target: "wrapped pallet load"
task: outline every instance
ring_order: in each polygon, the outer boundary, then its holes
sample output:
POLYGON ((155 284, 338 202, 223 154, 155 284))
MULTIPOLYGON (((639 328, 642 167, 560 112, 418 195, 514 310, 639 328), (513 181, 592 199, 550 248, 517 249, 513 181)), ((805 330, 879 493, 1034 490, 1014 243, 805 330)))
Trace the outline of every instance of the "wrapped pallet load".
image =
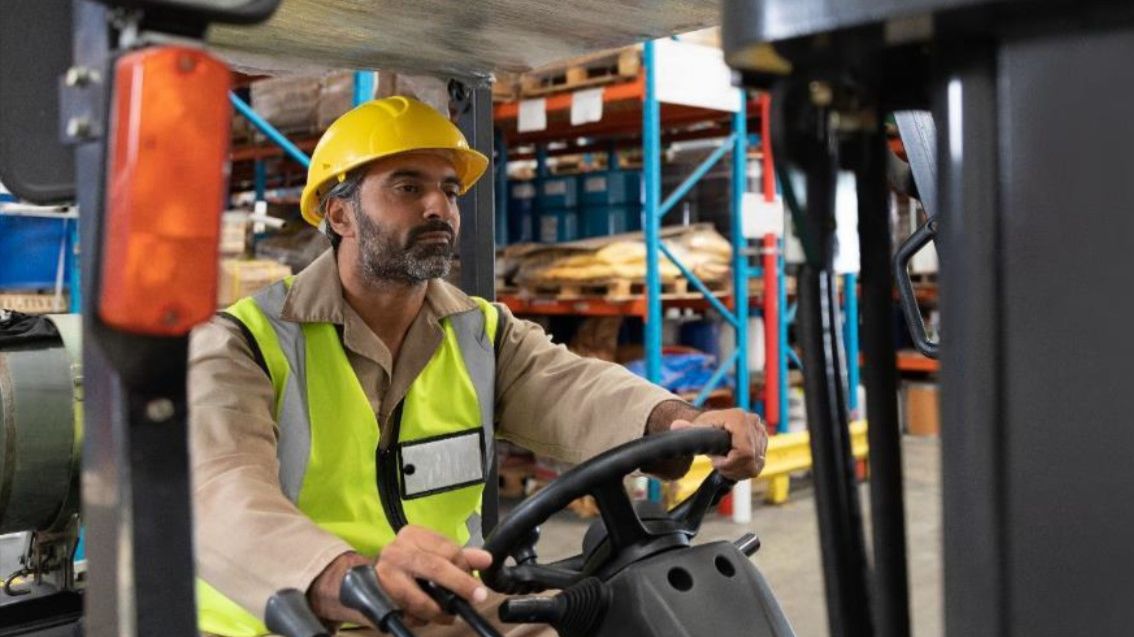
MULTIPOLYGON (((599 294, 605 288, 611 291, 640 293, 646 277, 646 250, 642 233, 629 233, 547 246, 537 246, 511 250, 505 258, 515 284, 533 291, 555 291, 559 289, 596 288, 599 294)), ((709 286, 722 291, 730 277, 731 245, 707 223, 692 226, 662 229, 663 241, 669 250, 695 275, 709 286)), ((683 281, 681 271, 663 256, 658 263, 663 286, 683 281)))

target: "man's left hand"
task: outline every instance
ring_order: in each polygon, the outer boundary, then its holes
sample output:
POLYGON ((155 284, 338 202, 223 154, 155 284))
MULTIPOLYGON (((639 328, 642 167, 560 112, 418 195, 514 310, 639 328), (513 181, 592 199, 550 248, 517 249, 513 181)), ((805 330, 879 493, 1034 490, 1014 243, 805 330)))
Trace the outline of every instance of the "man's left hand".
POLYGON ((727 478, 739 481, 758 476, 764 467, 768 441, 766 429, 763 422, 758 416, 737 408, 730 409, 706 411, 695 417, 692 421, 679 419, 671 423, 671 430, 676 430, 699 426, 714 427, 728 431, 732 438, 732 448, 726 456, 712 456, 713 467, 727 478))

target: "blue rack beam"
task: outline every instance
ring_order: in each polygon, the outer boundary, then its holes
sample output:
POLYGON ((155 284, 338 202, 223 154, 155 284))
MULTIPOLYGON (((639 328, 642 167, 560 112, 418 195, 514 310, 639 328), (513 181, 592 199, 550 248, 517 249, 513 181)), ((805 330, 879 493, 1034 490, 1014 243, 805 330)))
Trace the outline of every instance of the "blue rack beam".
POLYGON ((693 401, 693 406, 698 408, 703 406, 708 397, 725 378, 730 367, 736 365, 741 353, 739 349, 732 353, 727 361, 717 368, 699 392, 693 401))
POLYGON ((644 199, 643 226, 646 248, 646 279, 647 313, 645 329, 646 375, 651 382, 659 383, 661 374, 662 326, 662 314, 659 252, 660 243, 661 155, 660 106, 656 90, 657 73, 654 41, 644 43, 645 89, 643 108, 643 175, 644 199))
MULTIPOLYGON (((784 309, 787 305, 786 280, 784 249, 785 243, 781 237, 779 245, 778 270, 777 274, 778 282, 779 305, 781 316, 778 322, 779 337, 779 386, 780 414, 779 433, 785 433, 789 431, 789 393, 788 356, 793 357, 801 370, 803 368, 795 352, 791 349, 788 338, 788 326, 791 320, 787 317, 784 309)), ((792 318, 795 318, 793 309, 792 318)))
POLYGON ((844 319, 844 337, 847 362, 847 393, 848 409, 853 419, 859 416, 858 388, 860 383, 858 311, 857 288, 857 273, 847 273, 843 275, 844 319))
POLYGON ((310 164, 310 157, 300 149, 285 136, 281 133, 269 122, 253 110, 251 106, 234 93, 230 92, 229 96, 231 102, 238 112, 271 141, 281 148, 286 154, 306 169, 310 164))
POLYGON ((661 205, 658 213, 660 217, 666 216, 671 209, 717 164, 725 155, 734 150, 735 133, 724 140, 720 146, 708 157, 671 193, 661 205))
POLYGON ((373 71, 356 71, 354 74, 353 101, 353 105, 357 106, 374 98, 375 88, 375 76, 373 71))
POLYGON ((749 305, 747 301, 749 264, 746 252, 747 242, 743 232, 743 196, 747 189, 747 93, 743 90, 738 91, 739 108, 733 117, 731 211, 730 219, 731 229, 733 285, 736 317, 736 346, 738 354, 736 365, 736 405, 743 410, 750 410, 749 394, 750 390, 748 358, 748 323, 749 305))
POLYGON ((661 197, 661 152, 660 107, 656 91, 657 72, 654 42, 648 41, 644 44, 645 90, 643 109, 643 187, 644 191, 643 228, 645 237, 647 274, 646 281, 647 306, 645 340, 647 378, 654 382, 660 381, 662 338, 662 319, 660 268, 660 255, 665 255, 736 331, 736 351, 714 375, 713 380, 702 392, 701 401, 725 375, 730 367, 735 369, 736 381, 735 401, 738 407, 750 409, 748 358, 748 304, 745 297, 751 271, 746 250, 747 241, 743 234, 742 213, 743 194, 747 191, 747 94, 739 90, 740 109, 732 117, 733 131, 713 153, 708 157, 663 201, 661 197), (715 165, 729 152, 733 154, 731 184, 732 195, 730 204, 733 286, 737 299, 732 312, 687 268, 660 241, 661 218, 715 165))

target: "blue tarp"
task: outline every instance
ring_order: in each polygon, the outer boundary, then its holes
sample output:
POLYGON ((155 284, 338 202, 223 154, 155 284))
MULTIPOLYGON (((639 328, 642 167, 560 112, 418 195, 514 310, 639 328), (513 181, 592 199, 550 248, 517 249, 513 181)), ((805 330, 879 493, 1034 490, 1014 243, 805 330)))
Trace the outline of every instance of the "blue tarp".
MULTIPOLYGON (((662 355, 661 376, 658 384, 674 393, 699 391, 709 380, 717 366, 716 358, 706 353, 692 352, 667 354, 662 355)), ((646 376, 644 360, 637 360, 625 364, 630 371, 642 377, 646 376)), ((720 387, 732 387, 734 383, 733 376, 730 372, 721 384, 720 387)))

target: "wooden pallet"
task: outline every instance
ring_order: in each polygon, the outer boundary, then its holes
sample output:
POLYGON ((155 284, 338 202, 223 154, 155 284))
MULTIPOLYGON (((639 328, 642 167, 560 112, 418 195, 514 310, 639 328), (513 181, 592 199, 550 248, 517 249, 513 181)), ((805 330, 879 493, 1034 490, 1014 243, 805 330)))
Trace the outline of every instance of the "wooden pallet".
POLYGON ((68 295, 65 293, 58 298, 52 293, 0 293, 0 309, 10 310, 30 314, 64 313, 68 311, 69 305, 68 295))
MULTIPOLYGON (((529 283, 521 286, 525 292, 534 296, 549 296, 561 299, 599 297, 609 300, 625 300, 639 298, 645 295, 645 282, 638 280, 618 279, 618 280, 577 283, 563 282, 551 282, 529 283)), ((691 286, 687 279, 678 278, 670 281, 662 283, 662 297, 667 298, 696 296, 701 293, 691 286)), ((730 291, 727 281, 705 283, 714 294, 726 294, 730 291)))
POLYGON ((562 64, 525 73, 520 79, 520 92, 522 97, 536 97, 562 91, 569 91, 612 83, 637 77, 641 68, 640 52, 635 48, 626 48, 613 51, 575 58, 562 64))
MULTIPOLYGON (((608 299, 617 299, 638 297, 645 294, 645 285, 643 281, 629 280, 613 280, 577 283, 561 282, 543 282, 525 285, 524 289, 531 294, 539 296, 553 296, 557 298, 601 297, 608 299)), ((662 282, 662 294, 683 294, 688 292, 688 282, 682 278, 669 282, 662 282)))
POLYGON ((518 75, 505 72, 498 72, 492 83, 492 98, 494 103, 516 101, 519 96, 519 92, 518 75))

